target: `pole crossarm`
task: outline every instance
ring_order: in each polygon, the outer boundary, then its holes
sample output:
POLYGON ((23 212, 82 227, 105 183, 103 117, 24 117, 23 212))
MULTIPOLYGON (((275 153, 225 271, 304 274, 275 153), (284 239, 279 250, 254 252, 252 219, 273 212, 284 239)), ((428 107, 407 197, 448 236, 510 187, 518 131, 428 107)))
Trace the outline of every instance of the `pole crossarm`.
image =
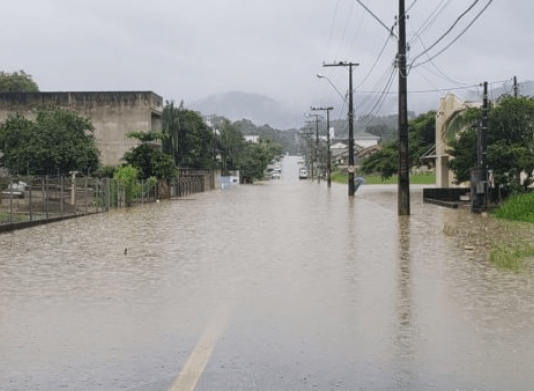
POLYGON ((333 110, 333 107, 321 107, 315 108, 317 107, 311 107, 310 109, 313 111, 320 111, 333 110))
POLYGON ((344 61, 340 61, 336 63, 329 63, 331 64, 325 63, 323 63, 323 67, 328 67, 343 66, 347 66, 351 67, 354 66, 358 66, 361 64, 357 63, 350 62, 344 61))

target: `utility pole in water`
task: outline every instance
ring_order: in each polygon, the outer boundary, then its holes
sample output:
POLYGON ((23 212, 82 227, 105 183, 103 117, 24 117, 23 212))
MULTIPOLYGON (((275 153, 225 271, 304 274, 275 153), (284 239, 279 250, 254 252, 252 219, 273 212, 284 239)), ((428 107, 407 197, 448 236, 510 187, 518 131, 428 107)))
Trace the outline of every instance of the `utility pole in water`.
POLYGON ((340 66, 349 67, 349 97, 348 120, 349 124, 348 167, 348 193, 349 197, 354 196, 355 192, 354 175, 355 171, 354 160, 354 139, 353 132, 354 132, 353 123, 354 119, 353 104, 352 70, 353 67, 359 66, 359 63, 346 62, 340 61, 341 62, 330 64, 323 64, 324 67, 335 66, 340 66))
POLYGON ((399 27, 398 50, 399 84, 399 150, 399 167, 398 190, 398 215, 410 215, 409 169, 408 132, 407 86, 406 30, 405 0, 399 0, 399 27))
POLYGON ((326 172, 327 178, 327 186, 331 188, 331 166, 330 145, 330 132, 329 111, 334 109, 332 108, 334 107, 321 107, 317 108, 311 107, 312 112, 313 111, 318 110, 326 111, 327 115, 327 123, 326 127, 327 133, 327 162, 326 166, 327 174, 326 172))

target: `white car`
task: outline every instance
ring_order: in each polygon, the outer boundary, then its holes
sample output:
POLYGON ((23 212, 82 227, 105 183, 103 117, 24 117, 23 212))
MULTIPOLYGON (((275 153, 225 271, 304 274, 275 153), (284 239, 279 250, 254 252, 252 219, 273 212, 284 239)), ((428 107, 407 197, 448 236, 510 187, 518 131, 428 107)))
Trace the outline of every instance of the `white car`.
POLYGON ((299 173, 299 179, 307 179, 307 170, 304 168, 300 168, 299 173))

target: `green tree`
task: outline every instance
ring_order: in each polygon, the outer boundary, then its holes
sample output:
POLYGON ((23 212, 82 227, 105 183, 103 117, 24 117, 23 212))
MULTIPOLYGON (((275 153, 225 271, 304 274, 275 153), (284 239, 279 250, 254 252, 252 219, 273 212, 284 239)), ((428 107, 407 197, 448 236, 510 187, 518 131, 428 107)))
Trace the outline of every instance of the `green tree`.
MULTIPOLYGON (((409 158, 411 167, 418 167, 428 164, 421 159, 430 151, 435 144, 435 129, 436 123, 435 119, 436 111, 429 111, 409 121, 409 125, 408 129, 409 135, 409 158)), ((362 170, 365 174, 378 173, 384 178, 388 178, 397 173, 399 164, 398 139, 384 143, 382 150, 363 160, 362 165, 362 170)))
POLYGON ((39 92, 38 85, 32 79, 32 75, 26 74, 22 69, 21 71, 12 73, 0 72, 0 92, 39 92))
MULTIPOLYGON (((493 172, 494 183, 496 187, 504 186, 505 192, 525 191, 528 186, 533 183, 532 173, 534 168, 534 100, 526 97, 520 97, 502 96, 489 111, 489 127, 487 141, 487 153, 488 169, 493 172), (520 178, 522 173, 525 179, 520 178)), ((449 153, 455 158, 450 161, 449 166, 456 175, 458 183, 469 180, 469 171, 477 165, 476 157, 477 139, 477 125, 480 120, 482 113, 480 109, 470 109, 459 113, 448 129, 450 148, 449 153), (462 127, 467 130, 459 131, 462 127)))
POLYGON ((179 108, 174 106, 174 101, 167 101, 162 113, 162 128, 163 136, 162 143, 164 152, 172 155, 176 164, 179 164, 180 160, 179 140, 180 136, 180 113, 183 109, 183 101, 179 108))
POLYGON ((170 152, 174 157, 175 163, 181 167, 203 169, 212 168, 214 165, 214 135, 212 129, 206 124, 201 115, 194 111, 184 109, 183 101, 178 108, 174 107, 174 102, 167 102, 163 115, 163 143, 165 151, 170 152))
POLYGON ((88 119, 68 110, 53 108, 55 109, 35 109, 36 119, 33 121, 16 114, 10 116, 0 127, 0 149, 4 154, 4 166, 14 174, 19 173, 27 173, 33 175, 43 175, 66 174, 70 171, 80 171, 88 173, 97 169, 99 160, 97 147, 92 132, 92 125, 88 119))
POLYGON ((159 179, 164 178, 171 178, 178 175, 178 171, 171 155, 162 151, 156 141, 163 139, 163 134, 159 132, 129 132, 127 137, 136 139, 141 141, 142 143, 124 154, 123 160, 129 165, 137 169, 139 173, 139 179, 146 179, 154 177, 159 179))
POLYGON ((114 178, 116 181, 115 185, 117 186, 116 191, 124 191, 125 202, 127 206, 131 206, 132 203, 135 198, 138 197, 142 190, 142 186, 138 181, 138 177, 139 173, 138 169, 129 165, 118 167, 114 174, 114 178))
POLYGON ((245 148, 245 142, 242 134, 227 118, 219 118, 216 123, 216 127, 218 131, 217 144, 222 160, 222 166, 223 170, 235 170, 239 168, 240 157, 245 148))
POLYGON ((418 166, 427 165, 428 163, 421 160, 435 145, 436 121, 436 111, 429 111, 409 121, 409 153, 412 166, 418 166))
POLYGON ((269 139, 264 141, 260 140, 260 143, 246 143, 240 158, 240 169, 242 177, 246 179, 259 179, 263 178, 266 169, 269 164, 274 158, 277 155, 281 153, 281 146, 275 143, 271 143, 269 139))
POLYGON ((384 178, 388 178, 397 173, 398 169, 399 161, 398 146, 398 142, 390 142, 383 145, 382 150, 364 159, 362 163, 362 170, 364 174, 379 173, 384 178))

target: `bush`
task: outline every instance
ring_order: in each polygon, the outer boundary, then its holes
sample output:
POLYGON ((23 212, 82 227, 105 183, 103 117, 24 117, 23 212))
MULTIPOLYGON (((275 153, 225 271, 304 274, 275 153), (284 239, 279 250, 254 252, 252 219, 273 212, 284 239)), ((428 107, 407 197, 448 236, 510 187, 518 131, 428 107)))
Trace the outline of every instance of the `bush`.
POLYGON ((534 223, 534 192, 515 194, 508 199, 498 208, 494 211, 494 215, 497 217, 511 220, 522 221, 534 223))
POLYGON ((137 180, 139 172, 135 167, 129 166, 122 166, 117 169, 115 173, 114 178, 118 183, 119 189, 124 188, 125 202, 127 206, 131 206, 133 200, 138 197, 142 190, 142 186, 137 180))

